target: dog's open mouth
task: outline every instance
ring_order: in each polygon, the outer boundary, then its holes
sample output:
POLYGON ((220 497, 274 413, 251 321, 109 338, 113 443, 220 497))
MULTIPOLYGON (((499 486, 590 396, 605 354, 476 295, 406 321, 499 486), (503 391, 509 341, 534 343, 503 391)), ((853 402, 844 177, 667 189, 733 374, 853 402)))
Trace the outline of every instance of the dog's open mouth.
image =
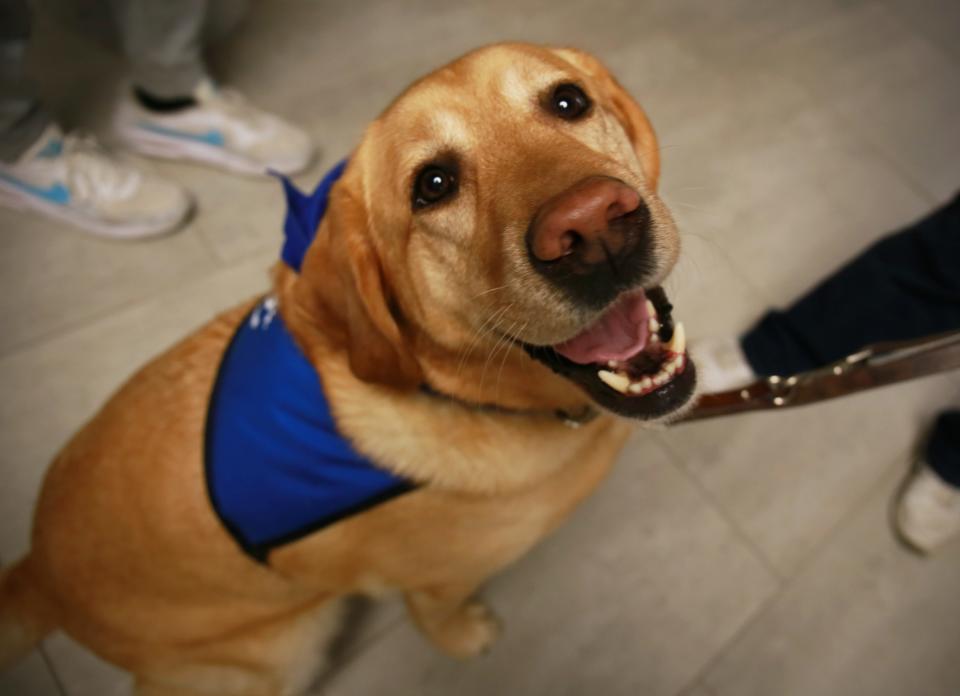
POLYGON ((654 419, 670 414, 686 404, 693 395, 696 382, 695 369, 686 352, 685 333, 682 323, 674 324, 671 306, 663 289, 659 286, 646 291, 639 290, 626 293, 596 321, 570 340, 553 346, 524 346, 531 356, 580 386, 600 405, 622 415, 643 419, 654 419))

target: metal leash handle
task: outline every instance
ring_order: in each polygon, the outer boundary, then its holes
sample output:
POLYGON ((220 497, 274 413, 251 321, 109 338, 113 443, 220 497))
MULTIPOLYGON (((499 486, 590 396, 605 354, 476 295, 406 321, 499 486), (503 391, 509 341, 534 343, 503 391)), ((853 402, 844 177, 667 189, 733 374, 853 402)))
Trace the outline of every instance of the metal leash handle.
POLYGON ((678 422, 683 422, 736 414, 750 411, 791 408, 845 396, 866 390, 960 368, 960 330, 913 340, 872 344, 857 352, 822 368, 786 377, 772 376, 758 380, 742 388, 719 393, 702 395, 693 410, 678 422))

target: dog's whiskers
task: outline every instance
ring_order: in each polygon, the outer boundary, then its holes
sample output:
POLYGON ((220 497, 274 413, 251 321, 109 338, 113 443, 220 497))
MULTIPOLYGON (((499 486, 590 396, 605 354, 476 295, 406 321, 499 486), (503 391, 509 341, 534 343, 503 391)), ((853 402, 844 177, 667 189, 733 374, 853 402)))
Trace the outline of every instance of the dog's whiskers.
POLYGON ((488 330, 488 326, 496 319, 498 319, 510 309, 510 305, 495 311, 485 318, 470 342, 465 348, 461 349, 460 354, 461 359, 458 366, 458 374, 463 367, 466 360, 472 352, 476 344, 484 337, 488 330))
POLYGON ((456 375, 460 375, 475 347, 490 333, 495 329, 495 325, 491 323, 495 320, 495 324, 498 325, 515 303, 511 303, 493 313, 485 319, 477 333, 470 342, 464 352, 463 351, 458 364, 456 375))
POLYGON ((508 285, 502 285, 491 288, 487 289, 473 296, 470 300, 473 300, 485 295, 501 290, 506 289, 508 285))
MULTIPOLYGON (((500 366, 498 370, 496 386, 495 392, 497 401, 499 401, 500 395, 500 387, 502 375, 505 363, 510 354, 511 343, 513 342, 512 337, 508 337, 506 342, 507 346, 503 353, 500 366)), ((529 323, 529 321, 525 321, 515 333, 522 335, 529 323)), ((510 334, 513 335, 513 329, 511 328, 510 334)))
MULTIPOLYGON (((498 332, 498 337, 494 346, 486 357, 481 375, 480 386, 480 394, 482 395, 485 382, 485 377, 488 366, 503 345, 505 344, 508 348, 512 341, 512 332, 520 322, 520 320, 514 320, 506 330, 502 332, 498 332)), ((498 325, 494 328, 494 332, 500 326, 498 321, 498 325)))

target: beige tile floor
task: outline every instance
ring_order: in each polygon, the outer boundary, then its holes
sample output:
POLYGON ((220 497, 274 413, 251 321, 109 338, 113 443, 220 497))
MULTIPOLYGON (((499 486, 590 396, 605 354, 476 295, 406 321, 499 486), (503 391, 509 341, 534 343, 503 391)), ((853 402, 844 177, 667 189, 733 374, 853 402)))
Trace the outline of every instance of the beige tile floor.
MULTIPOLYGON (((960 545, 926 560, 903 551, 888 532, 888 501, 910 462, 915 441, 939 407, 960 402, 960 375, 956 374, 798 412, 746 417, 637 434, 612 477, 563 529, 488 588, 489 598, 507 621, 507 633, 489 657, 469 664, 452 663, 427 647, 391 601, 368 614, 320 689, 328 696, 375 694, 786 696, 832 695, 955 696, 960 689, 960 545)), ((261 2, 244 30, 212 56, 224 79, 307 126, 327 152, 323 162, 301 179, 309 184, 355 141, 364 123, 413 77, 476 45, 509 37, 577 45, 599 54, 648 108, 664 143, 664 192, 685 232, 686 253, 670 285, 691 333, 700 336, 743 330, 764 306, 785 302, 863 245, 936 205, 960 186, 960 5, 951 0, 810 0, 794 3, 753 0, 609 0, 575 3, 540 0, 497 0, 481 4, 362 0, 353 3, 261 2)), ((25 215, 0 210, 0 306, 5 326, 0 338, 0 559, 8 562, 26 549, 31 506, 49 457, 134 367, 217 310, 266 286, 266 268, 278 250, 281 201, 276 185, 165 162, 154 167, 192 187, 200 214, 176 236, 140 245, 104 243, 25 215)), ((107 52, 41 16, 32 59, 40 88, 68 124, 98 129, 123 73, 107 52)), ((59 634, 11 672, 0 676, 0 695, 126 694, 130 680, 59 634)))

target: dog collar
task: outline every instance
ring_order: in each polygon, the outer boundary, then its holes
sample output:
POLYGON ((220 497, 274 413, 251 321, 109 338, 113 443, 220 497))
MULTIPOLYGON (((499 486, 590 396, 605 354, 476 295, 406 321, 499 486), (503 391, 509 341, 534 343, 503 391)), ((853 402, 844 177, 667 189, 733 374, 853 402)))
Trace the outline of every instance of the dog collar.
POLYGON ((553 410, 533 410, 513 409, 493 404, 486 404, 469 402, 436 390, 427 384, 421 386, 421 392, 429 396, 458 404, 468 409, 483 412, 518 416, 548 418, 558 420, 568 427, 575 429, 590 423, 599 415, 599 411, 593 406, 588 404, 574 412, 559 409, 553 410))

